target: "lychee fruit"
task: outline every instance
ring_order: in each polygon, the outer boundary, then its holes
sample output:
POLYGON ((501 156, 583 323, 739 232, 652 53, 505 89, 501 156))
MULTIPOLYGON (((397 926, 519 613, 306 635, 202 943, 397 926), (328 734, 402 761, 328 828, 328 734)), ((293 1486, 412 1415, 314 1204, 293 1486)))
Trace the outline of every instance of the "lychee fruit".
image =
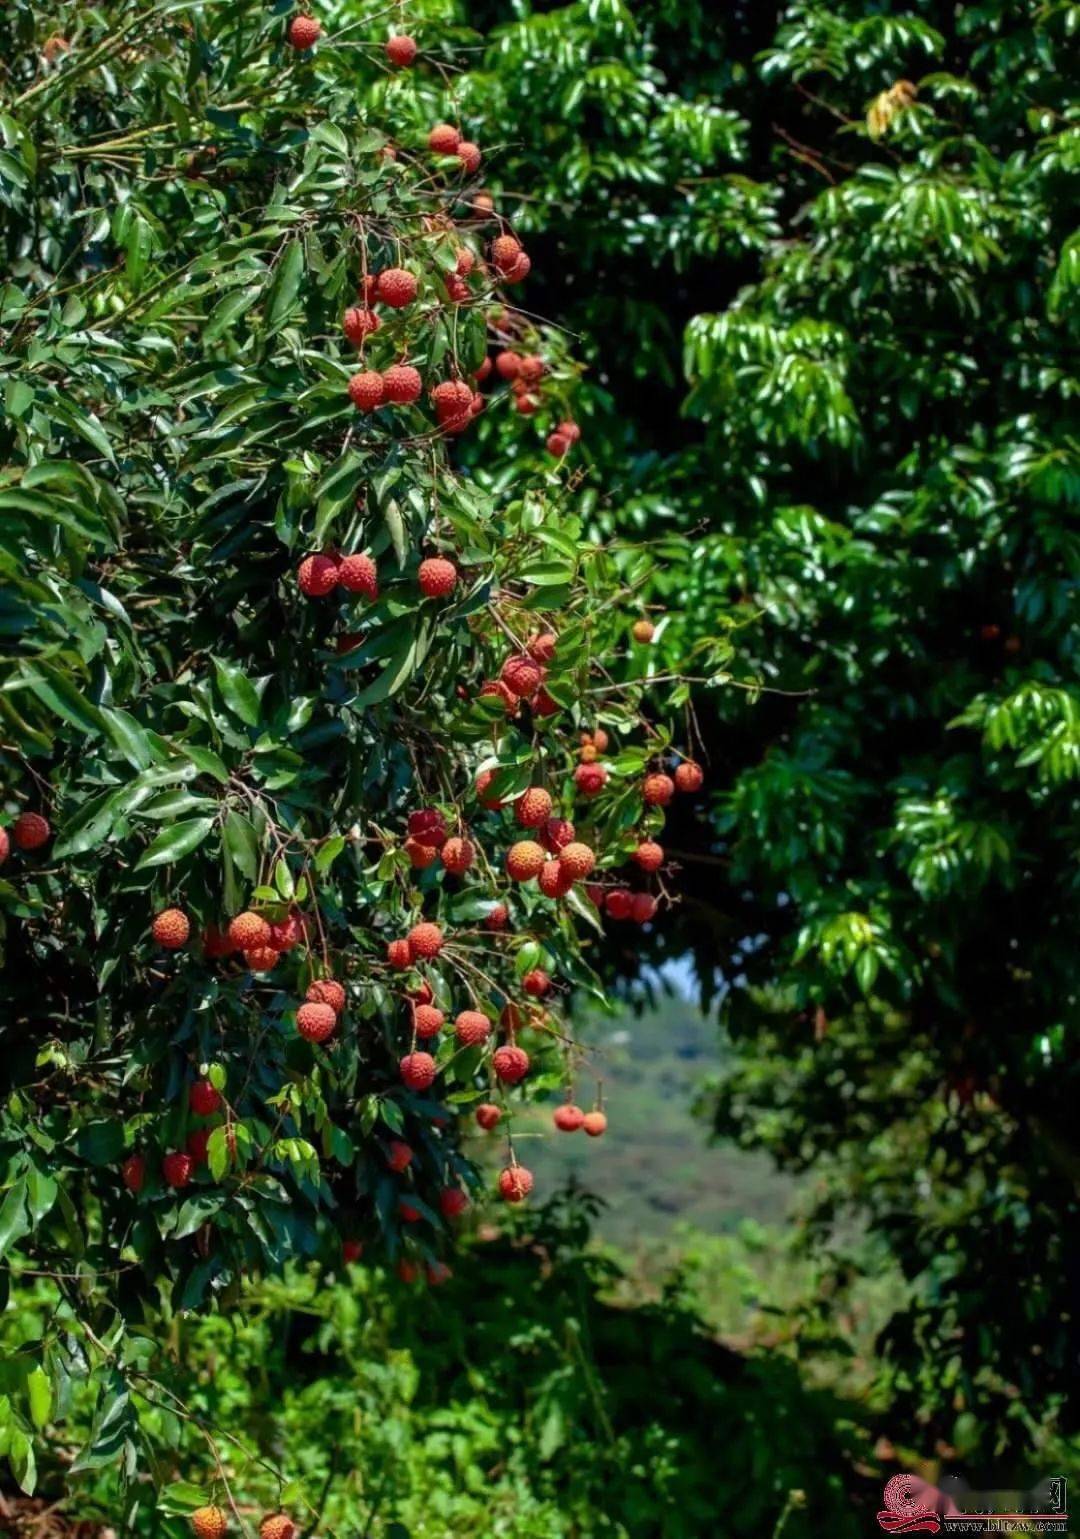
POLYGON ((221 1109, 222 1101, 221 1095, 208 1079, 198 1079, 190 1085, 188 1096, 189 1107, 194 1114, 203 1117, 211 1116, 221 1109))
POLYGON ((584 743, 579 751, 579 758, 581 763, 592 763, 596 761, 600 755, 594 743, 584 743))
POLYGON ((397 34, 389 39, 386 44, 385 51, 388 60, 395 68, 406 68, 412 64, 417 54, 417 44, 411 36, 404 34, 397 34))
POLYGON ((190 935, 190 922, 187 915, 179 908, 171 908, 160 912, 155 917, 152 924, 152 933, 156 943, 167 950, 178 950, 186 944, 190 935))
POLYGON ((558 1130, 566 1132, 573 1132, 578 1130, 582 1127, 585 1115, 581 1108, 571 1102, 567 1102, 557 1108, 553 1115, 553 1123, 558 1130))
POLYGON ((286 918, 270 925, 270 947, 280 953, 290 951, 304 940, 306 934, 303 922, 299 915, 289 914, 286 918))
POLYGON ((636 642, 644 644, 649 643, 655 635, 655 626, 647 619, 643 618, 636 621, 632 628, 632 634, 636 642))
POLYGON ((399 1280, 404 1284, 410 1286, 416 1282, 419 1275, 419 1270, 416 1264, 407 1258, 400 1258, 396 1270, 399 1280))
POLYGON ((402 1081, 409 1089, 419 1091, 427 1090, 434 1082, 437 1070, 434 1058, 426 1052, 418 1051, 404 1056, 400 1061, 399 1068, 402 1081))
POLYGON ((399 1174, 404 1172, 411 1162, 414 1156, 412 1148, 402 1140, 392 1140, 390 1144, 387 1159, 388 1168, 393 1172, 399 1174))
POLYGON ((420 1221, 422 1216, 419 1210, 405 1200, 400 1200, 398 1211, 403 1222, 410 1223, 415 1223, 420 1221))
POLYGON ((509 913, 506 905, 499 903, 493 905, 484 920, 485 929, 495 932, 504 930, 507 926, 509 919, 509 913))
POLYGON ((550 819, 553 805, 551 795, 541 787, 533 787, 526 790, 516 801, 514 811, 516 820, 520 826, 527 828, 538 828, 550 819))
POLYGON ((415 869, 427 869, 439 859, 439 852, 436 847, 423 844, 412 838, 407 838, 404 845, 405 850, 409 857, 411 866, 415 869))
POLYGON ((462 140, 459 130, 449 124, 438 124, 428 133, 428 147, 435 153, 447 155, 452 155, 456 153, 462 140))
POLYGON ((407 822, 408 837, 436 849, 440 849, 447 840, 448 830, 445 818, 437 808, 421 808, 410 813, 407 822))
POLYGON ((280 958, 280 953, 275 947, 269 945, 244 949, 243 954, 245 964, 251 972, 265 972, 272 971, 276 966, 280 958))
POLYGON ((554 715, 562 708, 557 700, 549 693, 545 687, 541 686, 531 702, 531 709, 535 717, 548 717, 554 715))
POLYGON ((6 829, 0 827, 0 866, 6 861, 10 852, 10 839, 6 829))
POLYGON ((321 553, 315 553, 307 556, 300 564, 298 571, 298 584, 305 596, 314 598, 326 596, 336 588, 339 580, 338 564, 331 556, 321 553))
POLYGON ((573 421, 568 419, 561 422, 557 425, 556 432, 561 436, 565 438, 572 444, 580 440, 581 436, 581 428, 573 421))
POLYGON ((513 284, 523 281, 528 275, 531 270, 531 259, 523 251, 514 263, 502 270, 501 274, 504 282, 508 284, 513 284))
POLYGON ((632 906, 632 895, 627 889, 613 889, 607 893, 604 906, 607 914, 613 919, 621 921, 630 918, 632 906))
POLYGON ((359 345, 370 335, 380 328, 381 322, 377 314, 368 308, 351 307, 344 312, 342 327, 346 339, 355 345, 359 345))
POLYGON ((473 378, 478 382, 482 382, 488 378, 492 371, 493 367, 493 362, 490 356, 486 356, 479 367, 474 371, 473 378))
POLYGON ((230 922, 227 932, 230 943, 235 950, 245 950, 269 947, 270 938, 270 925, 262 916, 251 911, 245 911, 235 916, 230 922))
POLYGON ((645 777, 642 786, 642 797, 646 804, 666 806, 670 802, 675 791, 675 783, 668 775, 660 772, 654 772, 645 777))
POLYGON ((363 1245, 360 1240, 353 1238, 347 1238, 342 1241, 341 1249, 342 1261, 346 1264, 354 1264, 361 1259, 363 1252, 363 1245))
POLYGON ((551 632, 541 632, 529 638, 526 649, 531 657, 542 666, 551 662, 555 655, 557 644, 557 636, 551 632))
POLYGON ((562 866, 559 860, 553 859, 546 862, 538 874, 537 881, 539 889, 544 896, 555 899, 564 897, 573 887, 573 879, 562 866))
POLYGON ((145 1179, 145 1161, 142 1155, 133 1152, 121 1165, 121 1174, 123 1183, 128 1190, 134 1194, 138 1194, 142 1189, 145 1179))
POLYGON ((217 1506, 209 1505, 196 1509, 191 1515, 192 1528, 197 1539, 222 1539, 227 1530, 227 1520, 224 1511, 217 1506))
POLYGON ((448 873, 459 875, 463 874, 469 870, 475 860, 475 847, 468 839, 457 837, 446 840, 441 852, 442 863, 448 873))
POLYGON ((502 234, 493 241, 491 249, 491 256, 493 264, 500 273, 504 273, 515 265, 523 253, 523 249, 519 241, 514 237, 508 234, 502 234))
POLYGON ((479 772, 476 778, 475 786, 477 798, 481 805, 489 810, 500 810, 504 803, 497 797, 487 795, 487 790, 494 778, 496 773, 495 769, 488 768, 479 772))
POLYGON ((543 359, 536 355, 525 355, 521 360, 520 377, 529 384, 537 383, 546 373, 546 365, 543 359))
POLYGON ((17 849, 26 853, 40 848, 51 839, 51 826, 46 818, 35 812, 24 812, 17 817, 11 827, 11 838, 17 849))
POLYGON ((594 1110, 585 1114, 582 1125, 587 1135, 591 1137, 601 1136, 607 1129, 607 1118, 603 1111, 594 1110))
POLYGON ((472 405, 473 391, 464 380, 443 380, 432 389, 432 399, 437 415, 442 423, 469 413, 472 405))
POLYGON ((421 562, 418 572, 418 582, 422 593, 429 598, 444 598, 454 590, 458 576, 457 569, 451 561, 440 557, 432 557, 421 562))
POLYGON ((473 142, 461 140, 457 148, 456 153, 466 173, 470 175, 475 174, 482 162, 482 153, 480 147, 473 142))
POLYGON ((306 1040, 315 1043, 321 1043, 328 1039, 333 1032, 337 1023, 337 1013, 328 1003, 306 1002, 298 1008, 296 1015, 297 1029, 306 1040))
POLYGON ((535 414, 539 408, 540 402, 537 396, 525 393, 514 396, 514 405, 519 414, 530 416, 535 414))
POLYGON ((522 359, 520 355, 511 350, 504 350, 496 355, 494 363, 495 370, 503 380, 512 381, 520 375, 522 359))
POLYGON ((633 921, 639 924, 646 924, 654 917, 657 910, 657 899, 651 894, 640 892, 632 896, 630 916, 633 921))
POLYGON ((305 51, 313 46, 322 33, 322 27, 319 21, 309 15, 297 15, 292 18, 288 27, 287 38, 290 45, 298 51, 305 51))
POLYGON ((704 774, 700 766, 690 761, 684 761, 677 766, 674 773, 674 782, 678 791, 686 793, 695 793, 701 789, 704 783, 704 774))
POLYGON ((297 1528, 294 1522, 286 1515, 282 1513, 265 1516, 260 1523, 259 1532, 260 1539, 296 1539, 297 1528))
POLYGON ((578 840, 564 847, 559 857, 559 862, 572 881, 582 880, 592 873, 596 863, 596 857, 592 848, 578 840))
POLYGON ((478 692, 478 698, 498 698, 502 703, 507 715, 513 715, 519 707, 519 700, 508 687, 500 680, 491 680, 484 683, 478 692))
POLYGON ((329 1006, 336 1014, 340 1014, 346 1003, 346 993, 341 983, 332 979, 320 979, 312 982, 307 989, 305 997, 307 1002, 329 1006))
POLYGON ((191 1131, 185 1142, 185 1149, 197 1168, 206 1163, 211 1129, 204 1128, 191 1131))
POLYGON ((542 679, 542 672, 539 664, 527 654, 509 657, 502 666, 500 677, 513 694, 522 698, 527 698, 534 694, 542 679))
POLYGON ((195 1162, 187 1152, 173 1151, 165 1155, 162 1165, 162 1174, 167 1185, 179 1189, 187 1185, 191 1178, 195 1162))
POLYGON ((573 823, 566 819, 549 817, 542 826, 539 836, 540 841, 549 852, 556 855, 575 841, 575 829, 573 823))
POLYGON ((419 1039, 428 1039, 436 1035, 443 1026, 445 1018, 443 1012, 435 1006, 428 1004, 420 1004, 415 1006, 413 1013, 413 1024, 416 1035, 419 1039))
POLYGON ((665 852, 659 844, 653 841, 645 840, 640 843, 631 855, 631 859, 645 872, 655 872, 664 864, 665 852))
POLYGON ((543 998, 551 991, 551 978, 543 969, 532 969, 522 977, 522 987, 524 992, 532 997, 543 998))
POLYGON ((485 1131, 490 1131, 496 1127, 502 1117, 502 1111, 500 1107, 492 1103, 481 1103, 476 1109, 474 1114, 478 1125, 485 1131))
POLYGON ((506 1044, 496 1049, 491 1060, 496 1077, 502 1082, 513 1085, 518 1083, 527 1075, 530 1065, 530 1060, 526 1051, 515 1044, 506 1044))
POLYGON ((578 790, 585 796, 595 796, 601 792, 608 779, 608 772, 603 765, 596 763, 585 763, 578 766, 574 775, 574 781, 578 790))
POLYGON ((439 1210, 446 1219, 451 1220, 458 1218, 469 1208, 469 1199, 464 1190, 456 1186, 449 1186, 441 1189, 439 1193, 439 1210))
POLYGON ((412 954, 408 939, 399 939, 388 942, 386 955, 388 966, 400 970, 407 970, 412 964, 412 954))
POLYGON ((551 433, 546 440, 546 448, 551 455, 557 458, 563 458, 569 450, 570 444, 568 440, 558 433, 551 433))
POLYGON ((483 1043, 488 1039, 491 1029, 491 1023, 486 1015, 476 1010, 466 1010, 459 1013, 455 1021, 455 1039, 461 1047, 472 1047, 483 1043))
POLYGON ((499 1193, 506 1202, 516 1203, 525 1199, 533 1188, 534 1180, 531 1172, 523 1166, 513 1165, 502 1169, 498 1179, 499 1193))
POLYGON ((376 291, 379 300, 394 309, 403 308, 415 300, 418 289, 418 281, 414 274, 402 268, 387 268, 378 275, 376 291))
POLYGON ((385 387, 382 375, 372 369, 352 375, 348 383, 348 393, 354 405, 362 412, 370 412, 382 405, 385 399, 385 387))
POLYGON ((507 853, 506 862, 507 874, 515 881, 526 882, 537 876, 548 858, 539 843, 524 839, 513 844, 507 853))
POLYGON ((443 930, 437 925, 430 922, 420 922, 411 928, 407 937, 412 959, 432 959, 438 955, 443 946, 443 930))
POLYGON ((338 579, 341 586, 351 593, 358 593, 374 601, 378 595, 377 570, 374 561, 369 555, 358 553, 343 557, 338 566, 338 579))
POLYGON ((386 400, 394 404, 408 405, 417 401, 422 393, 422 380, 419 371, 409 364, 396 364, 386 369, 382 375, 386 400))

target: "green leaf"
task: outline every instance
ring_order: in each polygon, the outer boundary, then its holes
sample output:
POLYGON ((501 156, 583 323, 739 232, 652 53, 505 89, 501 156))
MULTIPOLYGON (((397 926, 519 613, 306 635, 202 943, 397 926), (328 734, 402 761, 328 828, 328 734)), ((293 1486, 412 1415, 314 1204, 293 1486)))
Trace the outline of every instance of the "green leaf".
POLYGON ((192 852, 203 842, 214 826, 215 820, 212 816, 182 822, 164 830, 155 838, 136 864, 136 870, 159 866, 185 857, 192 852))
POLYGON ((248 726, 254 727, 259 724, 261 712, 260 701, 254 686, 239 667, 214 656, 213 661, 218 687, 224 701, 237 717, 248 726))
POLYGON ((49 1377, 39 1364, 27 1377, 27 1395, 31 1421, 40 1432, 48 1423, 52 1412, 52 1386, 49 1377))
POLYGON ((272 334, 281 328, 287 321, 296 307, 305 269, 304 249, 302 240, 298 237, 290 240, 284 255, 277 265, 270 287, 266 306, 267 333, 272 334))

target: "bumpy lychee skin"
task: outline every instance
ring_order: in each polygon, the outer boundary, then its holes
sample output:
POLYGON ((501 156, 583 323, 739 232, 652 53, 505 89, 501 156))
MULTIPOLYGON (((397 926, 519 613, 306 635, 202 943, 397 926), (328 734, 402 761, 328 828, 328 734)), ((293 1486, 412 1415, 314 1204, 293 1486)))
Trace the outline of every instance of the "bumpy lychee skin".
POLYGON ((344 988, 338 981, 331 979, 320 979, 312 982, 306 992, 305 998, 307 1002, 329 1006, 336 1014, 340 1014, 345 1007, 346 995, 344 988))
POLYGON ((519 241, 511 235, 505 234, 496 238, 492 243, 491 252, 492 263, 500 273, 504 273, 516 265, 523 253, 523 249, 519 241))
POLYGON ((415 301, 418 289, 418 282, 414 274, 402 268, 389 268, 382 271, 378 276, 376 292, 379 300, 394 309, 403 308, 415 301))
POLYGON ((585 763, 578 766, 574 775, 574 781, 578 790, 585 796, 595 796, 601 792, 608 779, 608 773, 603 765, 596 763, 585 763))
POLYGON ((466 1010, 459 1013, 455 1020, 455 1039, 461 1047, 471 1047, 481 1044, 487 1040, 491 1031, 491 1023, 487 1016, 476 1010, 466 1010))
POLYGON ((573 878, 564 869, 559 860, 553 859, 546 862, 538 874, 537 884, 544 896, 554 899, 565 897, 573 886, 573 878))
POLYGON ((503 664, 500 675, 501 679, 514 694, 521 698, 527 698, 533 695, 541 682, 542 676, 540 665, 527 654, 509 657, 503 664))
POLYGON ((408 934, 408 942, 413 959, 432 959, 440 953, 443 943, 443 930, 437 925, 430 922, 420 922, 412 927, 408 934))
POLYGON ((543 969, 532 969, 522 977, 522 987, 525 993, 536 998, 544 998, 551 990, 551 978, 543 969))
POLYGON ((442 422, 456 418, 471 411, 473 396, 473 390, 464 380, 443 380, 435 386, 432 392, 432 399, 437 415, 442 422))
POLYGON ((322 34, 322 27, 319 21, 307 15, 296 15, 290 22, 287 34, 288 44, 298 51, 305 51, 311 48, 322 34))
POLYGON ((189 1088, 188 1099, 190 1110, 198 1116, 206 1117, 213 1115, 221 1109, 222 1099, 219 1092, 208 1080, 200 1079, 193 1082, 189 1088))
POLYGON ((466 172, 471 175, 478 170, 482 162, 482 153, 480 147, 474 143, 462 140, 459 144, 456 151, 457 156, 466 172))
POLYGON ((416 402, 422 393, 422 380, 419 371, 409 364, 395 364, 383 372, 383 378, 386 400, 392 404, 407 405, 416 402))
POLYGON ((552 799, 549 793, 541 787, 532 787, 524 792, 515 803, 515 818, 519 825, 526 828, 538 828, 550 819, 552 811, 552 799))
POLYGON ((549 817, 541 827, 539 837, 545 849, 556 856, 575 841, 575 829, 573 823, 566 819, 549 817))
POLYGON ((25 852, 30 852, 38 849, 45 845, 51 837, 51 827, 47 819, 35 812, 24 812, 17 817, 11 827, 11 838, 18 850, 25 852))
POLYGON ((223 1510, 213 1504, 196 1509, 191 1515, 192 1528, 197 1539, 222 1539, 227 1530, 227 1519, 223 1510))
POLYGON ((498 1048, 493 1055, 492 1064, 496 1077, 502 1082, 513 1085, 519 1083, 527 1075, 530 1065, 530 1060, 526 1051, 515 1044, 507 1044, 498 1048))
POLYGON ((554 1126, 559 1130, 565 1132, 573 1132, 579 1130, 583 1125, 585 1115, 582 1109, 573 1103, 568 1102, 558 1107, 553 1115, 554 1126))
POLYGON ((470 869, 475 859, 475 848, 471 842, 465 838, 455 837, 446 841, 441 852, 442 863, 447 872, 454 875, 462 875, 470 869))
POLYGON ((289 914, 282 920, 270 925, 270 947, 281 954, 293 949, 303 941, 306 933, 303 921, 298 914, 289 914))
POLYGON ((429 598, 442 598, 448 596, 454 589, 458 576, 457 570, 453 563, 445 558, 434 557, 425 559, 420 565, 418 572, 418 582, 422 593, 429 598))
POLYGON ((270 946, 270 925, 262 916, 251 911, 245 911, 235 916, 230 922, 227 933, 230 944, 237 950, 246 950, 270 946))
POLYGON ((353 375, 348 382, 348 393, 354 405, 362 412, 371 412, 383 404, 385 399, 385 387, 381 373, 371 370, 367 370, 353 375))
POLYGON ((402 1140, 391 1140, 387 1156, 387 1166, 393 1172, 399 1174, 404 1172, 411 1162, 414 1156, 412 1148, 402 1140))
POLYGON ((596 863, 596 856, 591 847, 579 840, 564 847, 558 861, 573 881, 583 880, 592 873, 596 863))
POLYGON ((531 703, 531 707, 534 717, 549 717, 560 711, 562 707, 556 699, 549 693, 545 687, 541 686, 531 703))
POLYGON ((520 378, 530 384, 535 384, 545 375, 547 366, 542 358, 536 355, 527 355, 522 357, 521 363, 520 378))
POLYGON ((152 922, 152 935, 158 945, 167 950, 178 950, 186 944, 190 935, 190 922, 187 915, 179 908, 169 908, 157 914, 152 922))
POLYGON ((507 853, 506 862, 507 873, 513 881, 526 882, 536 877, 546 862, 547 857, 542 847, 534 841, 522 840, 512 845, 507 853))
POLYGON ((396 68, 408 68, 413 62, 417 53, 417 45, 414 39, 406 34, 397 34, 387 41, 385 51, 388 61, 396 68))
POLYGON ((378 597, 377 569, 374 560, 368 555, 361 552, 344 556, 338 565, 338 578, 340 585, 350 593, 358 593, 373 601, 378 597))
POLYGON ((646 893, 635 893, 632 898, 631 903, 630 917, 635 923, 644 924, 652 920, 657 911, 657 900, 653 895, 646 893))
POLYGON ((445 1017, 441 1010, 431 1004, 420 1004, 415 1007, 413 1014, 413 1025, 417 1038, 425 1040, 437 1035, 444 1023, 445 1017))
POLYGON ((502 1118, 502 1109, 493 1103, 481 1103, 475 1110, 475 1120, 483 1131, 490 1131, 496 1127, 502 1118))
POLYGON ((516 395, 514 399, 514 406, 519 414, 530 416, 535 414, 540 406, 540 400, 535 394, 522 393, 516 395))
POLYGON ((659 869, 664 863, 665 853, 661 845, 653 841, 645 840, 640 843, 630 856, 643 871, 651 873, 659 869))
POLYGON ((622 921, 630 917, 632 906, 632 894, 625 889, 612 889, 606 896, 604 906, 607 914, 613 919, 622 921))
POLYGON ((437 1070, 434 1058, 426 1052, 418 1051, 405 1056, 400 1060, 399 1069, 402 1081, 410 1090, 423 1091, 429 1089, 436 1077, 437 1070))
POLYGON ((485 917, 484 924, 487 930, 494 932, 505 930, 509 921, 509 913, 505 904, 495 904, 485 917))
POLYGON ((297 578, 302 593, 309 598, 325 597, 336 589, 339 580, 338 563, 331 557, 322 553, 313 553, 304 558, 298 569, 297 578))
POLYGON ((496 355, 494 362, 495 370, 503 380, 512 381, 520 375, 522 359, 520 355, 511 350, 504 350, 496 355))
POLYGON ((476 778, 475 786, 477 798, 481 806, 489 810, 500 810, 504 803, 496 796, 487 795, 488 788, 495 777, 496 770, 489 768, 479 772, 476 778))
POLYGON ((407 822, 407 831, 410 838, 439 850, 445 843, 448 836, 448 828, 443 814, 436 808, 421 808, 413 811, 409 814, 407 822))
POLYGON ((570 444, 578 442, 582 436, 580 426, 574 421, 567 419, 557 425, 556 432, 561 436, 566 438, 570 444))
POLYGON ((404 845, 404 849, 408 855, 412 868, 420 870, 430 868, 439 858, 439 852, 437 848, 423 844, 413 838, 407 838, 404 845))
POLYGON ((412 964, 412 952, 407 939, 397 939, 389 942, 387 946, 386 958, 389 966, 398 970, 407 970, 412 964))
POLYGON ((322 1043, 332 1035, 337 1023, 337 1014, 329 1004, 306 1002, 298 1008, 296 1015, 297 1028, 301 1036, 312 1043, 322 1043))
POLYGON ((351 307, 344 312, 342 326, 343 332, 347 340, 358 346, 369 336, 380 328, 381 322, 377 314, 368 308, 351 307))
POLYGON ((531 1172, 523 1166, 513 1165, 502 1170, 498 1179, 498 1187, 501 1197, 508 1202, 515 1203, 523 1201, 533 1189, 534 1179, 531 1172))
POLYGON ((145 1161, 142 1155, 133 1152, 121 1165, 121 1176, 126 1189, 136 1195, 141 1191, 145 1181, 145 1161))
POLYGON ((246 965, 251 972, 259 973, 272 971, 276 966, 280 958, 280 952, 274 947, 270 945, 253 947, 243 950, 243 957, 246 965))
POLYGON ((652 622, 647 619, 640 619, 632 626, 632 634, 635 641, 644 644, 651 642, 655 634, 655 627, 652 622))
POLYGON ((678 791, 686 793, 695 793, 701 789, 704 783, 704 774, 700 766, 690 761, 684 761, 678 765, 674 773, 674 782, 678 791))
POLYGON ((469 1197, 460 1187, 450 1186, 441 1189, 439 1195, 439 1210, 446 1219, 451 1220, 458 1218, 469 1208, 469 1197))
POLYGON ((434 152, 439 154, 452 155, 456 153, 462 141, 461 135, 458 129, 449 124, 438 124, 428 133, 428 147, 434 152))
POLYGON ((507 715, 512 717, 520 707, 518 699, 501 680, 491 680, 484 683, 478 692, 478 698, 496 698, 501 701, 507 715))
POLYGON ((286 1514, 279 1513, 265 1516, 260 1523, 259 1531, 260 1539, 296 1539, 297 1531, 296 1525, 286 1514))
POLYGON ((184 1188, 190 1181, 194 1166, 194 1162, 191 1156, 185 1152, 173 1151, 164 1156, 162 1167, 162 1174, 167 1185, 176 1189, 184 1188))
POLYGON ((642 797, 646 804, 666 806, 671 800, 675 791, 675 783, 667 774, 655 772, 645 777, 642 786, 642 797))
POLYGON ((599 1137, 607 1130, 607 1117, 601 1110, 594 1110, 585 1114, 582 1125, 587 1135, 591 1137, 599 1137))

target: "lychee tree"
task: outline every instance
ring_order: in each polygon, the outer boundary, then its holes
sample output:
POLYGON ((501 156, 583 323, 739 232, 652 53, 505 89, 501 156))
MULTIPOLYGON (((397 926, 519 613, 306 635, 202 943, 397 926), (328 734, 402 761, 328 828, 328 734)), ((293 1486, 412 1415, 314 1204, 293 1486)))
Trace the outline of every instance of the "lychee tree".
MULTIPOLYGON (((446 1276, 454 1222, 479 1192, 458 1131, 474 1121, 504 1146, 496 1198, 524 1200, 533 1181, 513 1142, 514 1106, 526 1094, 580 1103, 585 1133, 604 1132, 602 1097, 562 1006, 573 988, 597 989, 583 952, 612 894, 628 921, 649 924, 668 895, 660 833, 667 801, 699 783, 665 719, 686 693, 678 676, 646 677, 629 628, 656 553, 586 540, 568 471, 574 371, 559 342, 516 306, 529 254, 474 181, 482 150, 414 103, 407 31, 379 16, 341 24, 242 0, 242 4, 13 8, 0 159, 8 281, 2 292, 4 430, 0 892, 4 929, 0 1246, 5 1282, 32 1273, 53 1288, 54 1310, 4 1373, 0 1441, 22 1486, 33 1489, 37 1454, 60 1441, 72 1399, 97 1406, 92 1436, 69 1460, 71 1474, 108 1463, 134 1475, 147 1457, 143 1409, 169 1403, 156 1336, 176 1313, 235 1303, 245 1278, 301 1260, 338 1267, 372 1259, 435 1285, 446 1276), (457 444, 482 409, 527 419, 541 400, 559 412, 549 474, 484 490, 457 470, 457 444)), ((220 1531, 223 1478, 196 1531, 220 1531)), ((440 76, 455 63, 436 43, 419 65, 440 76)))

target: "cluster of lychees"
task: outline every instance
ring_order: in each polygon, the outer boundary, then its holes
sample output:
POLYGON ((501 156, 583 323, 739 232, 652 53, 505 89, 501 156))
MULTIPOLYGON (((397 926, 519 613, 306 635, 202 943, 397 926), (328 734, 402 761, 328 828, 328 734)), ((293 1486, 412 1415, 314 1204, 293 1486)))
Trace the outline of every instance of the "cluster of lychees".
MULTIPOLYGON (((206 1505, 195 1510, 191 1515, 191 1523, 196 1539, 223 1539, 229 1526, 226 1512, 218 1505, 206 1505)), ((284 1513, 274 1513, 263 1517, 259 1525, 259 1539, 296 1539, 299 1531, 295 1522, 284 1513)))

